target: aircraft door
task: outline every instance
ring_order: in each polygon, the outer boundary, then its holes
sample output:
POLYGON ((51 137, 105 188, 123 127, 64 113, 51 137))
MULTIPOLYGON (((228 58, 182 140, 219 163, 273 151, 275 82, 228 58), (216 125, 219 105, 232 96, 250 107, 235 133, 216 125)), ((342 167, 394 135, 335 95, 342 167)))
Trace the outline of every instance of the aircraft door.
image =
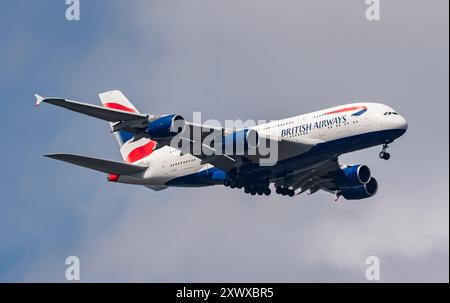
POLYGON ((163 175, 167 175, 169 172, 169 168, 170 168, 168 164, 168 161, 167 160, 163 160, 162 163, 162 169, 163 175))
POLYGON ((328 128, 324 127, 321 127, 319 130, 319 135, 321 138, 325 136, 326 134, 326 129, 328 128))
POLYGON ((368 128, 369 127, 371 126, 371 120, 369 116, 367 115, 366 114, 363 120, 363 126, 368 128))

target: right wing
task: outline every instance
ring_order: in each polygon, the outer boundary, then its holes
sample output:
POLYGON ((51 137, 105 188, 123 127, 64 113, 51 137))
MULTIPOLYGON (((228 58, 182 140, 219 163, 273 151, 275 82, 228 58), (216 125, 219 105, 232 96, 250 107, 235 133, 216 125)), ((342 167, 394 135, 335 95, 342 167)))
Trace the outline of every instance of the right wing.
POLYGON ((62 161, 87 168, 110 174, 123 175, 127 175, 134 174, 140 172, 145 171, 148 167, 129 164, 109 160, 70 154, 52 154, 44 156, 54 159, 62 161))

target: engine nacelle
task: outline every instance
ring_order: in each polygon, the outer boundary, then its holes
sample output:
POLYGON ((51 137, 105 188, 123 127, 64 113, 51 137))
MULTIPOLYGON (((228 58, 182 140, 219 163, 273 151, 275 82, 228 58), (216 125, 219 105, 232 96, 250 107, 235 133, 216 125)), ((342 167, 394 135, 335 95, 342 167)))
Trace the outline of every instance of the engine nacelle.
POLYGON ((373 178, 370 178, 369 182, 363 185, 356 186, 340 190, 338 194, 348 200, 356 200, 368 198, 373 196, 377 193, 378 189, 378 184, 375 178, 371 177, 373 178))
POLYGON ((160 117, 156 119, 149 122, 146 129, 147 133, 151 139, 169 139, 183 132, 185 128, 185 121, 183 117, 179 115, 168 115, 166 116, 160 117))
POLYGON ((364 165, 351 165, 353 166, 348 166, 342 169, 341 168, 342 175, 340 172, 335 178, 335 183, 340 187, 353 187, 366 184, 371 180, 371 172, 368 166, 364 165))
POLYGON ((257 131, 253 129, 244 129, 232 133, 228 135, 223 137, 222 142, 222 148, 225 152, 228 151, 236 150, 236 152, 240 151, 245 152, 250 148, 257 148, 259 140, 259 135, 257 131))

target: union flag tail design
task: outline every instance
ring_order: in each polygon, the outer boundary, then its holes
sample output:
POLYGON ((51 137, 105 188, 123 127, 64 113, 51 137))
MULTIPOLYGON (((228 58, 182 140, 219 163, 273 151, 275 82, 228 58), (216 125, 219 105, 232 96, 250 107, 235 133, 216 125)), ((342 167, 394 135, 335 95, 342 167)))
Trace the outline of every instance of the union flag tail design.
MULTIPOLYGON (((133 134, 122 130, 115 132, 116 139, 119 145, 121 154, 124 161, 128 163, 134 163, 150 155, 153 151, 156 145, 156 142, 146 138, 142 138, 133 142, 133 134)), ((99 96, 103 106, 108 108, 135 113, 139 113, 135 106, 119 91, 111 91, 99 94, 99 96)), ((110 124, 112 130, 113 123, 110 124)))

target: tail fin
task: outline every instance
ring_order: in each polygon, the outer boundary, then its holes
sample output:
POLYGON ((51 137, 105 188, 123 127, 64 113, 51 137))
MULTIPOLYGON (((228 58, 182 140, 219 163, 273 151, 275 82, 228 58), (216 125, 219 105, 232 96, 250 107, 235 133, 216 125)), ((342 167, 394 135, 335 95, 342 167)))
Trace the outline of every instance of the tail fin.
POLYGON ((139 112, 128 99, 124 96, 122 92, 118 91, 110 91, 103 93, 99 94, 99 96, 104 107, 115 109, 126 111, 129 112, 139 113, 139 112))
MULTIPOLYGON (((140 140, 133 141, 133 134, 121 130, 115 133, 116 139, 119 145, 121 154, 124 161, 128 163, 133 163, 142 159, 150 155, 156 146, 156 142, 146 138, 138 139, 140 140)), ((104 107, 130 112, 139 113, 135 106, 119 91, 111 91, 99 94, 100 99, 104 107)), ((111 130, 113 123, 110 123, 111 130)))

